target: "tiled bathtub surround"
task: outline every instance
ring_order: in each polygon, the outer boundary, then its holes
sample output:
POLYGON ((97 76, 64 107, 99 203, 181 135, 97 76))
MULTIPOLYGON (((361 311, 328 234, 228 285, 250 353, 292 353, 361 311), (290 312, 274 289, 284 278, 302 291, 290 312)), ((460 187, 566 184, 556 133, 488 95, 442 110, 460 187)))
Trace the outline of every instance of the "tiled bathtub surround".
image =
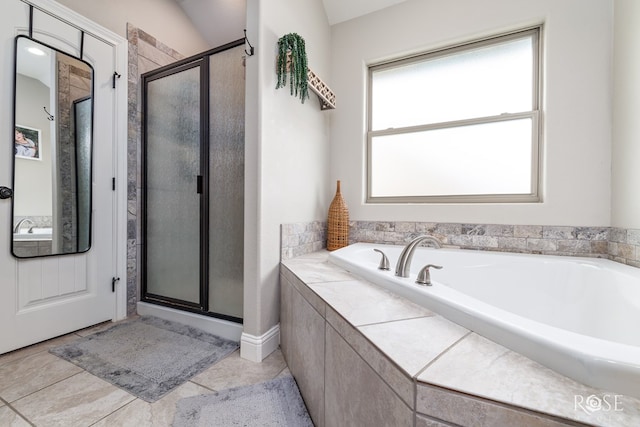
POLYGON ((350 230, 350 241, 357 242, 404 244, 412 238, 422 234, 428 234, 437 237, 443 244, 460 248, 557 255, 571 255, 608 257, 609 227, 580 227, 556 226, 474 224, 417 222, 387 222, 353 221, 350 230))
MULTIPOLYGON (((581 227, 563 226, 472 224, 451 223, 350 221, 350 243, 360 242, 403 245, 418 235, 427 234, 437 237, 446 245, 466 249, 557 255, 597 257, 607 258, 640 268, 640 230, 609 227, 581 227)), ((281 254, 283 260, 310 253, 326 247, 326 222, 317 221, 308 223, 283 224, 281 230, 281 254)))
POLYGON ((339 425, 466 426, 549 426, 574 425, 627 426, 640 425, 640 400, 618 394, 618 410, 581 407, 575 403, 591 398, 612 399, 614 394, 578 383, 456 324, 426 309, 354 276, 327 261, 328 252, 322 251, 283 261, 281 268, 281 348, 291 371, 296 379, 314 422, 318 427, 339 425))
POLYGON ((317 251, 326 247, 326 230, 327 226, 326 222, 320 221, 305 223, 299 223, 283 224, 281 227, 281 259, 288 259, 317 251))
POLYGON ((610 229, 609 246, 609 251, 610 259, 619 262, 637 267, 640 267, 640 230, 634 229, 612 228, 610 229))

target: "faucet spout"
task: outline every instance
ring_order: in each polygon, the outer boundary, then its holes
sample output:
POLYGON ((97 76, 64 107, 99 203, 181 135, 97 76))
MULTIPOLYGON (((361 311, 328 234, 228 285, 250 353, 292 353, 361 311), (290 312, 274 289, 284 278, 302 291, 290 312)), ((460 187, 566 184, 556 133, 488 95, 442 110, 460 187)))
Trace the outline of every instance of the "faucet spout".
POLYGON ((437 249, 441 248, 441 244, 439 240, 432 236, 420 236, 414 239, 405 246, 398 259, 395 270, 395 275, 401 277, 409 277, 410 267, 413 255, 417 247, 424 242, 429 242, 437 249))
POLYGON ((23 218, 17 223, 14 229, 14 233, 17 234, 19 233, 21 228, 24 223, 30 223, 32 227, 36 225, 35 224, 31 219, 27 218, 23 218))

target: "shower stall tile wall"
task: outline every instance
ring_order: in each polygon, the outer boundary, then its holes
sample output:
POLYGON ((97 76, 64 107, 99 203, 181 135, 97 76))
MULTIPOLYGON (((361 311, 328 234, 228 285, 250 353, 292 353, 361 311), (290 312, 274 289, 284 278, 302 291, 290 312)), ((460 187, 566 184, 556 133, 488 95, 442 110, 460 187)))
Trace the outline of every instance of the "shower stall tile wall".
MULTIPOLYGON (((468 249, 537 254, 608 258, 614 261, 640 268, 640 230, 613 227, 555 226, 526 225, 413 222, 351 221, 349 238, 351 243, 405 244, 418 235, 427 234, 435 236, 447 246, 468 249)), ((281 229, 281 258, 285 260, 313 252, 326 247, 326 222, 316 221, 307 223, 282 224, 281 229)))
POLYGON ((128 247, 127 258, 127 316, 136 314, 136 303, 139 299, 140 280, 139 276, 141 247, 139 214, 141 199, 141 180, 140 157, 141 150, 139 88, 138 84, 141 74, 182 59, 184 56, 159 41, 154 37, 132 25, 127 24, 127 35, 129 47, 128 72, 127 78, 129 87, 128 114, 128 195, 128 224, 127 243, 128 247))

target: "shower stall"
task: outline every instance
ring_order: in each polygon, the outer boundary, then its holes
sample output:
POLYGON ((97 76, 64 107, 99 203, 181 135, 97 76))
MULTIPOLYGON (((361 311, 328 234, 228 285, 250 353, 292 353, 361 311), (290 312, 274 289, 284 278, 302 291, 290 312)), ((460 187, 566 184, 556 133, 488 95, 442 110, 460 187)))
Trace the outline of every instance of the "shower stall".
POLYGON ((142 119, 143 205, 142 301, 151 305, 189 312, 237 324, 241 328, 243 309, 244 170, 245 56, 244 39, 234 42, 155 70, 142 75, 142 119))

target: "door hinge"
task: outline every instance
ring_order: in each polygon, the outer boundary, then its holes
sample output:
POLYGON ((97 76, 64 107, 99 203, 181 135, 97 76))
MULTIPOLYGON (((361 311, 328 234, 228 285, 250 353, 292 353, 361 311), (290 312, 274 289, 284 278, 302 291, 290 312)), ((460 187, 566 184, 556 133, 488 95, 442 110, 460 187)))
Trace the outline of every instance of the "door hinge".
POLYGON ((114 176, 112 179, 112 191, 115 191, 116 189, 116 179, 114 176))
POLYGON ((113 277, 112 280, 111 284, 112 288, 112 292, 115 292, 115 284, 120 281, 120 278, 118 277, 113 277))
POLYGON ((116 79, 118 79, 122 76, 116 71, 114 71, 113 76, 112 84, 112 88, 115 89, 116 87, 116 79))

